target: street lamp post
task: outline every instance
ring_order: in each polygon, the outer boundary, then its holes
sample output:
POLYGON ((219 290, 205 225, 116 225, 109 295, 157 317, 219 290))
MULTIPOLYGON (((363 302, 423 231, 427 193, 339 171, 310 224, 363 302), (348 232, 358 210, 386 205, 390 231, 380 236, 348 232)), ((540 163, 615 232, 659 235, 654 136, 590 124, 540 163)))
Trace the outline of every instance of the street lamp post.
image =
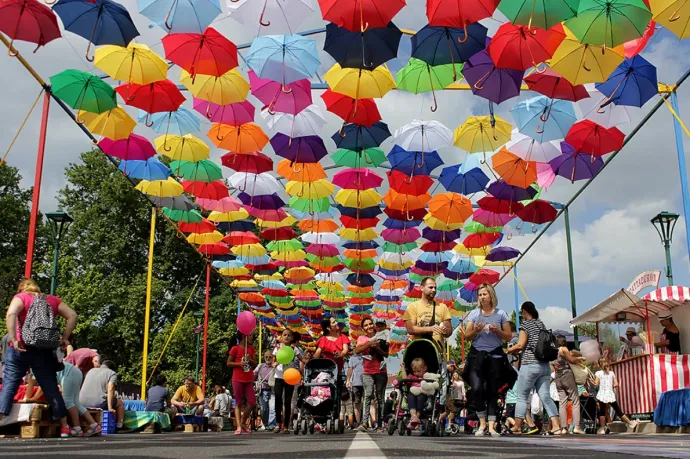
POLYGON ((196 356, 195 373, 195 377, 196 381, 199 381, 200 352, 201 340, 201 334, 203 333, 202 320, 204 317, 204 311, 194 311, 193 316, 196 320, 196 326, 194 330, 196 337, 196 356))
POLYGON ((46 213, 46 218, 48 219, 51 229, 54 245, 54 256, 52 269, 50 294, 54 295, 56 290, 59 252, 61 239, 68 229, 73 220, 67 213, 61 210, 56 210, 58 211, 46 213))
POLYGON ((665 248, 666 262, 667 267, 666 274, 669 286, 673 285, 673 279, 671 259, 670 249, 670 245, 672 241, 672 234, 678 219, 679 215, 671 212, 663 211, 654 217, 651 221, 658 233, 665 248))

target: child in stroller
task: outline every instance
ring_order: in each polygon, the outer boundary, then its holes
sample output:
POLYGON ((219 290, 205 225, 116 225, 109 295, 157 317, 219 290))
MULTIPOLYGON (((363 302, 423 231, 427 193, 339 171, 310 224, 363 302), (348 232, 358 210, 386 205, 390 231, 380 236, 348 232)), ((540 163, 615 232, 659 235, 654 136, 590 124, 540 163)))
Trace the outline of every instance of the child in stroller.
POLYGON ((298 388, 297 403, 299 410, 299 417, 293 421, 294 434, 298 435, 300 431, 304 435, 315 432, 317 423, 320 431, 322 426, 326 433, 344 433, 345 422, 340 419, 340 383, 337 364, 333 360, 320 358, 313 359, 305 364, 304 371, 304 384, 298 388))
POLYGON ((395 408, 395 419, 390 421, 388 425, 388 434, 392 436, 397 428, 400 435, 410 434, 415 428, 422 423, 424 435, 434 436, 441 433, 437 427, 438 423, 440 396, 440 369, 441 359, 435 344, 429 340, 419 339, 409 343, 403 357, 403 364, 398 382, 401 393, 395 408))

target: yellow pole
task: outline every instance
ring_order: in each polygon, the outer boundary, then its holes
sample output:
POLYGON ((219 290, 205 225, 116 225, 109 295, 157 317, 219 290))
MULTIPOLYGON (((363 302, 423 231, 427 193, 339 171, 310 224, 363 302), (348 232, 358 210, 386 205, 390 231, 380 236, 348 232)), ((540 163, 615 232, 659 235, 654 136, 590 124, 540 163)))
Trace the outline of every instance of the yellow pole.
POLYGON ((145 317, 143 347, 142 370, 141 400, 146 400, 147 365, 148 351, 148 340, 150 321, 150 312, 152 281, 152 274, 154 250, 155 236, 156 208, 152 206, 149 248, 148 268, 146 292, 145 317))

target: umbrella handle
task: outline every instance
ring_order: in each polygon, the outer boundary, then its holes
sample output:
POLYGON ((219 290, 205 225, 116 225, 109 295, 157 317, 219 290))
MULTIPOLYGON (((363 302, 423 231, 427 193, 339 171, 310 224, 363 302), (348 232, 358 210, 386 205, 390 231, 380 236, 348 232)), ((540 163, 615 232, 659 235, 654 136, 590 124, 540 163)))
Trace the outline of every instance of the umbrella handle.
POLYGON ((292 93, 293 89, 292 88, 288 86, 286 88, 285 84, 282 84, 281 86, 281 90, 284 94, 288 94, 292 93))
POLYGON ((217 129, 216 139, 219 141, 223 141, 224 139, 224 137, 220 137, 220 125, 218 125, 218 131, 217 129))
MULTIPOLYGON (((269 21, 264 22, 264 16, 266 11, 267 5, 268 0, 265 0, 264 3, 262 11, 259 19, 259 23, 261 26, 268 27, 271 25, 271 22, 269 21)), ((237 2, 240 0, 229 0, 232 2, 237 2)))
POLYGON ((535 65, 536 71, 539 74, 543 74, 549 69, 548 65, 544 62, 540 63, 535 65), (543 66, 540 71, 540 66, 542 66, 543 64, 543 66))
POLYGON ((596 158, 594 154, 592 154, 591 157, 591 164, 595 164, 594 163, 596 159, 594 158, 596 158))
POLYGON ((479 86, 490 76, 491 72, 490 70, 489 72, 488 72, 478 80, 477 80, 473 86, 475 90, 483 90, 484 88, 484 86, 483 85, 479 86))
POLYGON ((343 122, 340 129, 339 129, 338 133, 341 138, 344 138, 348 135, 346 134, 348 133, 344 132, 344 128, 346 123, 344 122, 343 122))
POLYGON ((467 42, 469 37, 467 29, 467 25, 466 22, 463 21, 463 26, 464 38, 462 39, 459 38, 457 39, 458 43, 463 44, 467 42))
POLYGON ((8 55, 12 57, 14 57, 18 56, 19 52, 19 51, 14 48, 13 45, 14 40, 13 38, 10 42, 8 49, 8 55))
POLYGON ((546 128, 542 125, 543 126, 538 125, 536 129, 536 133, 539 134, 543 134, 545 129, 546 128))
POLYGON ((588 68, 586 64, 587 58, 587 50, 589 46, 588 44, 586 45, 585 46, 585 51, 583 59, 582 64, 583 69, 588 72, 591 72, 591 68, 588 68))
POLYGON ((57 0, 46 0, 43 2, 47 5, 51 5, 55 4, 57 0))
POLYGON ((432 84, 432 93, 434 105, 431 107, 430 108, 431 112, 436 112, 438 108, 437 98, 436 97, 435 92, 432 84))
POLYGON ((145 125, 148 127, 152 127, 154 123, 154 122, 149 120, 149 113, 147 113, 145 121, 145 125))
POLYGON ((363 155, 366 163, 369 164, 374 164, 374 162, 372 159, 371 161, 367 158, 369 157, 365 149, 364 151, 363 149, 363 155))
POLYGON ((172 30, 172 25, 169 25, 168 22, 172 13, 172 12, 176 5, 177 1, 178 0, 173 0, 173 1, 169 10, 167 14, 164 22, 165 26, 168 30, 172 30))

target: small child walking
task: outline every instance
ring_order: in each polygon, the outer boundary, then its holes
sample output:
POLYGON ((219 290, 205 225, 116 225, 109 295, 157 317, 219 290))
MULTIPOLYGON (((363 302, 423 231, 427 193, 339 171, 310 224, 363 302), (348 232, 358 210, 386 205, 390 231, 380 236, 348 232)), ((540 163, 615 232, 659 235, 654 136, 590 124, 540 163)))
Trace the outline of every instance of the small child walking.
POLYGON ((606 434, 606 414, 609 406, 614 409, 616 415, 634 431, 638 424, 638 421, 631 421, 628 416, 623 413, 618 404, 616 398, 616 390, 618 387, 618 382, 614 372, 610 370, 610 366, 608 360, 602 358, 599 361, 600 370, 595 373, 595 384, 599 389, 597 393, 596 398, 599 403, 599 407, 598 412, 600 427, 598 434, 602 435, 606 434))

